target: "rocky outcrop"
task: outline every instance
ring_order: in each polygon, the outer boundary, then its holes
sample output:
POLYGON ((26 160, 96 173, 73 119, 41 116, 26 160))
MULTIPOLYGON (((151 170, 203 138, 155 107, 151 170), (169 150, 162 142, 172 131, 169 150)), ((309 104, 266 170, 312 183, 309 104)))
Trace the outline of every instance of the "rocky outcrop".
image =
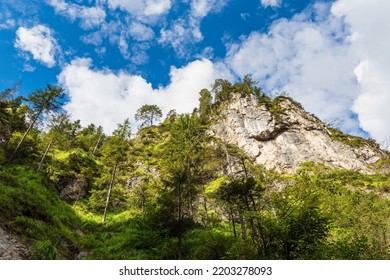
POLYGON ((288 98, 280 98, 272 103, 274 107, 270 108, 265 104, 260 104, 255 96, 251 95, 243 97, 238 94, 234 94, 231 100, 223 105, 217 117, 213 118, 209 133, 230 144, 234 144, 246 152, 256 163, 261 164, 270 169, 275 168, 278 172, 291 173, 296 171, 302 163, 310 161, 321 162, 329 166, 362 171, 366 173, 372 172, 371 165, 383 157, 383 153, 380 149, 367 144, 354 147, 343 142, 332 139, 331 133, 323 123, 316 117, 307 113, 300 105, 288 98))
POLYGON ((29 254, 29 252, 26 246, 21 243, 17 237, 12 235, 8 233, 2 228, 0 226, 0 260, 20 260, 27 259, 29 254))
POLYGON ((89 185, 86 179, 82 178, 71 178, 65 179, 65 178, 59 182, 62 182, 56 187, 59 189, 61 198, 69 202, 72 202, 80 200, 83 198, 85 198, 88 193, 89 185))

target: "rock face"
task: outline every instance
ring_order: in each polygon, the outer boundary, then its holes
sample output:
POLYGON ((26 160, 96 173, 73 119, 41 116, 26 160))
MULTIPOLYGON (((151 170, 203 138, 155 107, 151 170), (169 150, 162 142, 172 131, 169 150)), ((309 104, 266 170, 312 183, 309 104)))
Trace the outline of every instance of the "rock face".
POLYGON ((246 152, 256 163, 261 164, 270 169, 275 168, 278 172, 291 173, 296 171, 302 163, 310 161, 321 162, 329 166, 362 171, 366 173, 372 172, 370 166, 383 157, 383 153, 380 149, 367 144, 355 147, 336 140, 332 140, 331 133, 320 120, 304 111, 302 107, 288 98, 278 98, 277 109, 267 109, 266 104, 260 105, 254 95, 243 97, 235 93, 232 98, 213 120, 209 132, 213 135, 230 144, 234 144, 246 152))
POLYGON ((18 238, 11 235, 4 230, 0 227, 0 260, 22 260, 27 258, 29 253, 28 249, 18 240, 18 238))
POLYGON ((69 178, 61 181, 61 184, 57 186, 60 192, 60 197, 65 200, 69 202, 72 202, 77 201, 83 198, 87 195, 88 191, 88 183, 85 179, 81 178, 69 178))

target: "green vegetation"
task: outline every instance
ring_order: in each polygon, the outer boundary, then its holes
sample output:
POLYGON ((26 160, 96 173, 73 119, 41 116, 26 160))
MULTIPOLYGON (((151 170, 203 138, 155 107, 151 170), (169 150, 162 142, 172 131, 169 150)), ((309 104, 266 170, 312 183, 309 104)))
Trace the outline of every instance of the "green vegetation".
POLYGON ((366 145, 379 149, 379 145, 372 139, 367 139, 369 140, 360 137, 349 135, 347 135, 336 129, 331 127, 329 127, 330 135, 331 139, 337 141, 341 142, 348 145, 352 147, 362 147, 366 145))
MULTIPOLYGON (((55 115, 45 132, 33 126, 22 142, 22 137, 31 124, 26 122, 28 114, 36 116, 40 109, 22 102, 20 98, 14 98, 15 90, 11 89, 0 94, 0 226, 19 237, 30 249, 30 259, 76 259, 81 251, 86 259, 390 259, 390 184, 389 161, 386 157, 377 163, 379 172, 375 174, 364 174, 354 171, 335 169, 311 162, 303 164, 296 174, 284 175, 254 164, 242 150, 219 139, 214 139, 206 134, 209 118, 230 96, 231 91, 237 91, 243 95, 252 94, 273 113, 278 114, 282 109, 280 102, 289 97, 268 98, 247 75, 242 82, 232 85, 226 80, 217 80, 211 92, 203 90, 200 95, 200 109, 191 114, 178 115, 173 110, 160 125, 154 125, 155 115, 149 115, 143 128, 132 139, 129 120, 124 120, 111 135, 105 135, 101 128, 92 124, 83 129, 78 121, 73 122, 65 115, 55 115)), ((337 141, 361 141, 339 133, 337 141)))

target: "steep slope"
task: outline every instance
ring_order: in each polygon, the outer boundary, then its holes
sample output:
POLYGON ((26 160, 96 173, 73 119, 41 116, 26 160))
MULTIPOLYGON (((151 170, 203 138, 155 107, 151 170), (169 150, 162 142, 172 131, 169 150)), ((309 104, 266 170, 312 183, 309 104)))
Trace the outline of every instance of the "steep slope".
POLYGON ((258 101, 254 95, 248 95, 244 97, 238 94, 233 94, 231 100, 221 106, 217 115, 213 117, 212 124, 209 132, 214 136, 222 139, 230 144, 236 145, 242 149, 257 163, 284 173, 294 173, 301 164, 309 161, 322 162, 331 167, 337 167, 354 170, 359 170, 365 173, 371 173, 373 164, 385 156, 385 152, 381 151, 375 143, 353 136, 347 136, 336 130, 327 128, 318 118, 305 112, 300 105, 289 98, 281 97, 271 100, 258 101))

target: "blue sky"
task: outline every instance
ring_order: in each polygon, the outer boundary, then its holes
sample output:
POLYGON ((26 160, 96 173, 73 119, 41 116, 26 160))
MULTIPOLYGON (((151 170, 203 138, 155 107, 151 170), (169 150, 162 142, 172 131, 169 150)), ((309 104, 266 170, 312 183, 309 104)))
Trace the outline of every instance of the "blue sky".
POLYGON ((166 112, 174 108, 179 112, 190 112, 197 104, 198 92, 203 88, 207 88, 215 78, 225 78, 234 82, 249 73, 268 94, 284 91, 303 104, 308 111, 327 121, 342 121, 343 130, 350 133, 371 136, 380 142, 390 139, 388 124, 390 117, 390 83, 388 77, 390 73, 390 25, 385 11, 390 11, 390 1, 382 0, 310 0, 306 1, 282 0, 71 0, 0 0, 0 90, 22 81, 21 94, 26 94, 49 83, 61 85, 69 96, 67 110, 84 125, 92 123, 103 125, 108 133, 125 118, 133 119, 135 111, 143 104, 157 104, 166 112))

